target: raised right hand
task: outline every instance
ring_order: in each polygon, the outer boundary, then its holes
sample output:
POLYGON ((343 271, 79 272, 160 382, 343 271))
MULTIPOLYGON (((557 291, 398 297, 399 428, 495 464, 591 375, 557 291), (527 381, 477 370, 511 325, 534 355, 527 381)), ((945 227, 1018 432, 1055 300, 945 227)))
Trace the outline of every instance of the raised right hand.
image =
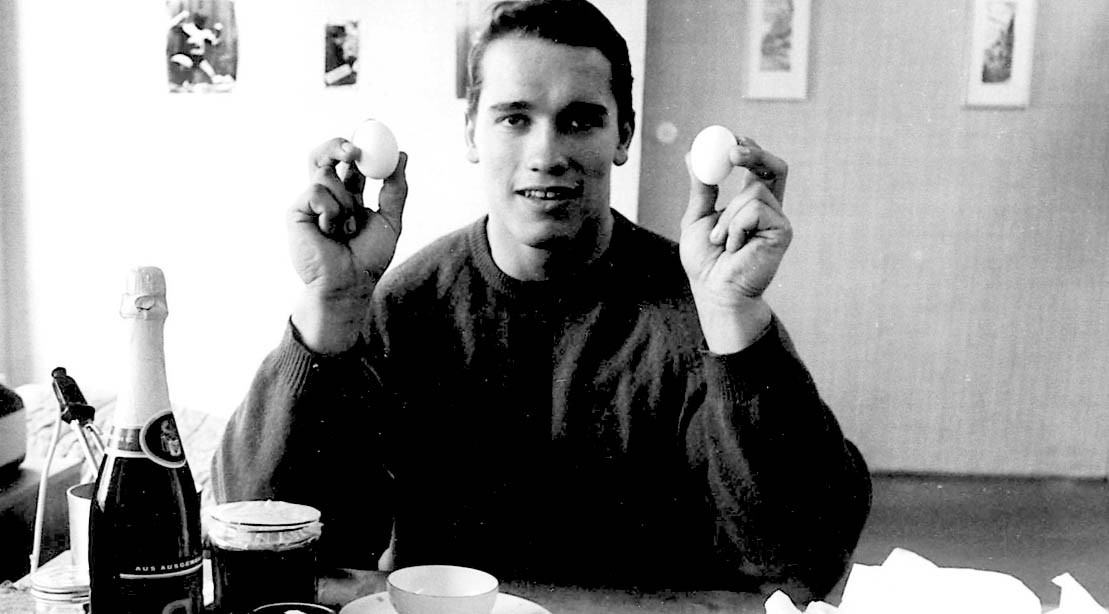
POLYGON ((408 156, 401 151, 396 169, 384 181, 378 196, 378 212, 365 208, 363 198, 365 179, 354 163, 360 152, 354 145, 344 139, 336 138, 326 142, 310 154, 309 168, 312 184, 288 211, 288 230, 290 253, 294 268, 305 285, 304 299, 294 312, 293 319, 304 341, 311 349, 322 352, 341 351, 352 345, 360 330, 370 294, 393 258, 401 230, 402 214, 407 194, 405 171, 408 156))

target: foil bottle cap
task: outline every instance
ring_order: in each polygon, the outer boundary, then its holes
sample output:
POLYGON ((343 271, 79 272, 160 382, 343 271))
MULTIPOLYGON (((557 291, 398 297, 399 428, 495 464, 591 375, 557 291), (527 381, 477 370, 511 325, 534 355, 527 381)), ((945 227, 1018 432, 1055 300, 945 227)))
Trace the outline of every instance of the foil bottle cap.
POLYGON ((163 315, 167 312, 166 299, 166 284, 164 274, 160 268, 153 266, 140 266, 131 269, 125 279, 125 285, 120 308, 121 315, 129 317, 138 315, 142 316, 163 315))
POLYGON ((125 294, 139 296, 151 295, 156 296, 164 296, 166 292, 166 286, 164 274, 160 268, 153 266, 140 266, 132 269, 127 273, 125 288, 125 294))

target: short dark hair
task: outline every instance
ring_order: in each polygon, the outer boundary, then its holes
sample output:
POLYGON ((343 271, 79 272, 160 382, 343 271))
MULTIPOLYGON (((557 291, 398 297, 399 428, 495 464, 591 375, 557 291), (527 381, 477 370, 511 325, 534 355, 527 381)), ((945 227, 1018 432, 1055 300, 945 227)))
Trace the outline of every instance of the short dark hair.
POLYGON ((626 125, 634 126, 635 113, 632 103, 632 69, 626 41, 602 12, 586 0, 519 0, 498 2, 491 8, 491 19, 470 51, 468 59, 467 117, 474 118, 482 85, 481 63, 487 48, 494 41, 509 36, 534 37, 565 45, 598 49, 611 64, 611 88, 617 105, 617 119, 622 140, 630 138, 630 134, 624 134, 626 125))

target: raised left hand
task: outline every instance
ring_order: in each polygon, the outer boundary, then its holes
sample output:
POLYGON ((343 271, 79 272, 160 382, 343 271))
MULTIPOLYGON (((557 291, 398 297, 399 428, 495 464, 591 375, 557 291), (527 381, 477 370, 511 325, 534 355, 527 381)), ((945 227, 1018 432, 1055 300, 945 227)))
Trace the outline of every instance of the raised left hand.
POLYGON ((689 202, 681 223, 680 252, 710 349, 723 353, 740 350, 761 333, 769 323, 770 311, 762 297, 772 280, 792 239, 792 229, 782 209, 788 166, 784 161, 764 150, 751 139, 739 138, 729 154, 733 166, 748 169, 743 188, 724 208, 717 207, 718 187, 701 183, 692 172, 687 154, 686 162, 690 183, 689 202))

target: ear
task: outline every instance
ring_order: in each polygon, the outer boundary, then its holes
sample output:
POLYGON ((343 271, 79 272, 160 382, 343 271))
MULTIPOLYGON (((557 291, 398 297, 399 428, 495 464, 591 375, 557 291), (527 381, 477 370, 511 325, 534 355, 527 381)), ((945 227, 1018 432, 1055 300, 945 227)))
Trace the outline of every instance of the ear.
POLYGON ((634 120, 630 120, 623 123, 620 127, 620 142, 617 147, 613 161, 616 166, 620 166, 626 163, 629 158, 629 150, 634 132, 634 120))
POLYGON ((466 159, 471 163, 475 163, 479 162, 478 151, 474 139, 475 126, 473 117, 468 115, 466 118, 465 127, 466 155, 466 159))

